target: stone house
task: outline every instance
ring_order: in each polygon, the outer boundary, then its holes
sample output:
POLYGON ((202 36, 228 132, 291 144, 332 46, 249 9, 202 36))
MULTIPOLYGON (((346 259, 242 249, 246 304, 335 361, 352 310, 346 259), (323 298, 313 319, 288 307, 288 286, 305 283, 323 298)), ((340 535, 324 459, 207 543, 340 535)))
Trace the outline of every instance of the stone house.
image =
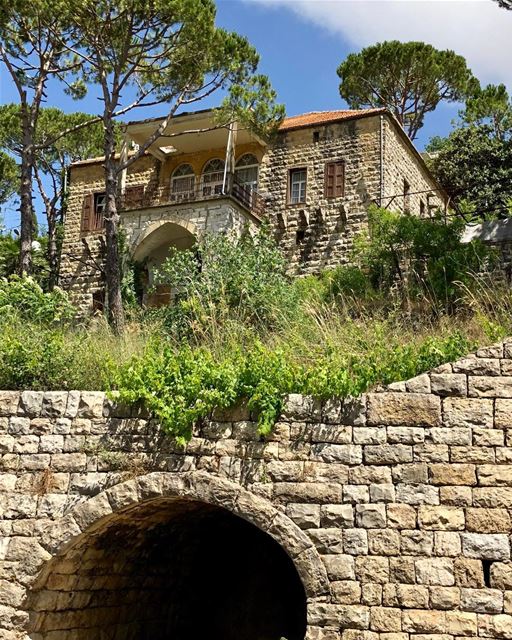
MULTIPOLYGON (((151 283, 153 270, 164 260, 170 247, 189 248, 205 233, 218 232, 239 234, 246 228, 255 229, 265 221, 269 223, 289 263, 290 272, 298 274, 314 273, 349 261, 353 238, 366 228, 368 207, 373 204, 423 216, 446 206, 446 198, 414 146, 393 116, 384 109, 315 112, 287 118, 283 121, 275 138, 269 143, 241 126, 215 127, 211 110, 180 114, 173 118, 169 126, 143 157, 130 166, 120 180, 121 219, 132 259, 142 264, 146 282, 151 283)), ((70 185, 61 268, 61 285, 71 292, 84 311, 102 307, 104 294, 102 217, 104 204, 102 158, 73 163, 70 170, 70 185)), ((127 124, 123 152, 127 153, 130 145, 141 144, 154 130, 161 120, 151 119, 127 124)), ((168 292, 161 290, 152 295, 168 297, 168 292)))

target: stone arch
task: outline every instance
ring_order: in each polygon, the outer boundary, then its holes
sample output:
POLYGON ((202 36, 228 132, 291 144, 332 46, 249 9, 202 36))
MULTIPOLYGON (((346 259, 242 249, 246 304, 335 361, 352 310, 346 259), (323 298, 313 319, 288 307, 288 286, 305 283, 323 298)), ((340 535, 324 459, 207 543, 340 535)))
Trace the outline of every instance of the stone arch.
POLYGON ((157 221, 145 227, 138 236, 132 246, 132 259, 140 265, 139 278, 139 284, 142 294, 141 302, 148 306, 159 306, 169 304, 175 293, 170 286, 155 281, 155 274, 165 261, 169 255, 171 248, 182 250, 190 250, 197 241, 197 234, 195 226, 188 221, 171 218, 157 221))
POLYGON ((274 540, 273 544, 281 549, 296 574, 304 592, 304 603, 329 594, 329 585, 325 568, 311 540, 285 515, 273 506, 269 501, 254 494, 235 483, 204 472, 194 471, 185 473, 154 472, 116 485, 79 505, 68 514, 51 525, 41 536, 38 556, 41 560, 37 577, 32 583, 27 600, 26 608, 30 615, 29 633, 37 633, 39 629, 31 627, 43 606, 37 598, 41 592, 43 604, 48 599, 47 586, 49 578, 55 580, 55 567, 64 566, 85 547, 92 536, 100 537, 118 516, 144 508, 155 508, 167 504, 188 504, 191 508, 199 503, 227 513, 239 521, 244 521, 254 529, 274 540))
POLYGON ((198 231, 196 227, 192 222, 177 217, 173 217, 168 219, 159 220, 148 225, 137 235, 132 243, 131 252, 132 256, 135 261, 141 261, 149 255, 153 249, 166 243, 170 243, 177 238, 187 238, 193 244, 198 237, 198 231))

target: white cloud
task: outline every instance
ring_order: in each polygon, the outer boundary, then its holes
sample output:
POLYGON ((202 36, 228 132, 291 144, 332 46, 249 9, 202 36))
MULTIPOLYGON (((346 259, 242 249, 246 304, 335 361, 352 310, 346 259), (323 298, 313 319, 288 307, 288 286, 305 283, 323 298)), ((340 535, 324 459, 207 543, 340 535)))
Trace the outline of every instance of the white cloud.
POLYGON ((301 17, 334 34, 340 34, 357 49, 384 40, 397 39, 402 41, 419 40, 427 42, 438 48, 452 49, 466 58, 470 67, 483 83, 494 82, 504 82, 512 89, 512 12, 501 9, 493 0, 251 0, 264 5, 286 7, 301 17))

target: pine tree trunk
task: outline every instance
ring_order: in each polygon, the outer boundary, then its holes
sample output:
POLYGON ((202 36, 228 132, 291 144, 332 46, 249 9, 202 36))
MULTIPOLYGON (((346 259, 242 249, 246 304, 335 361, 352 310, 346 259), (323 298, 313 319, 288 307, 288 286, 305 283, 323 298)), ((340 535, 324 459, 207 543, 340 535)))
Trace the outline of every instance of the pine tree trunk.
POLYGON ((105 166, 105 185, 106 189, 105 218, 106 257, 105 261, 106 295, 108 318, 110 325, 116 333, 121 333, 124 326, 124 313, 121 294, 121 275, 118 237, 119 215, 117 209, 117 175, 115 157, 115 140, 112 120, 108 120, 105 124, 105 149, 106 153, 105 166))
POLYGON ((33 216, 32 193, 33 166, 34 158, 33 142, 27 114, 23 114, 23 106, 22 109, 23 147, 21 158, 20 208, 20 245, 19 268, 19 274, 23 276, 31 273, 32 269, 32 251, 33 229, 34 224, 33 216))

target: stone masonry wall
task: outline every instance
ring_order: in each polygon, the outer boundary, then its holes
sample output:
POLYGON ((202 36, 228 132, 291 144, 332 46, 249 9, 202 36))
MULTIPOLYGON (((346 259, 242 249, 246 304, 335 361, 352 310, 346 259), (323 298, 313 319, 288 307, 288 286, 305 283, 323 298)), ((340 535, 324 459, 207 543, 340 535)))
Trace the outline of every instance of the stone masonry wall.
POLYGON ((383 116, 381 132, 380 115, 330 125, 306 128, 281 134, 262 160, 259 189, 270 197, 269 213, 273 227, 293 273, 317 273, 324 268, 331 268, 349 261, 354 237, 367 228, 367 206, 378 203, 400 212, 404 212, 404 197, 396 194, 403 194, 405 179, 410 185, 409 209, 412 214, 420 216, 420 200, 424 205, 424 216, 444 204, 437 184, 426 168, 420 156, 411 146, 388 116, 383 116), (345 161, 345 193, 343 197, 325 199, 324 188, 325 162, 340 160, 345 161), (290 168, 307 168, 306 204, 293 205, 287 204, 288 173, 290 168), (297 231, 302 231, 304 237, 298 240, 297 231), (381 134, 382 138, 382 177, 381 172, 381 134), (314 133, 319 136, 318 142, 313 140, 314 133))
POLYGON ((395 211, 404 212, 407 205, 410 214, 427 216, 432 214, 436 209, 444 210, 443 195, 434 179, 417 153, 412 150, 405 133, 398 130, 397 126, 392 123, 389 117, 384 117, 383 140, 384 161, 383 168, 383 193, 382 206, 395 211), (396 195, 404 193, 404 180, 408 181, 410 193, 407 204, 403 195, 396 195))
MULTIPOLYGON (((82 315, 89 315, 93 307, 93 298, 96 293, 103 299, 105 286, 104 270, 104 237, 103 232, 81 233, 82 204, 84 197, 92 193, 101 193, 104 189, 102 164, 97 162, 86 162, 72 167, 68 212, 66 216, 60 275, 60 285, 71 293, 72 298, 82 315)), ((126 210, 121 212, 121 224, 125 232, 128 248, 133 251, 152 230, 157 230, 161 223, 168 222, 182 228, 184 234, 191 234, 196 239, 207 233, 232 232, 239 235, 246 227, 254 226, 254 220, 229 198, 193 203, 182 203, 178 205, 158 206, 142 209, 126 210)), ((161 164, 153 158, 146 156, 131 165, 128 170, 126 183, 127 187, 144 185, 148 192, 155 186, 165 184, 162 179, 168 180, 169 168, 165 166, 165 176, 161 178, 161 164)))
POLYGON ((259 190, 270 199, 268 207, 270 219, 292 272, 317 274, 320 270, 348 262, 353 238, 367 225, 366 209, 371 202, 379 199, 380 187, 379 119, 370 117, 341 123, 301 129, 280 134, 263 159, 260 172, 259 190), (341 160, 345 162, 345 195, 341 197, 327 199, 324 194, 325 162, 341 160), (307 172, 306 204, 288 205, 288 190, 289 170, 293 168, 305 168, 307 172), (313 139, 314 132, 320 136, 316 143, 313 139), (298 237, 298 232, 303 234, 303 238, 298 237))
POLYGON ((152 555, 143 553, 142 531, 153 530, 163 511, 183 500, 230 511, 272 536, 292 559, 307 594, 308 640, 452 640, 512 637, 511 509, 512 501, 512 339, 389 388, 353 400, 320 402, 292 394, 271 436, 259 438, 254 420, 244 407, 214 417, 196 429, 193 439, 181 450, 141 411, 112 406, 101 392, 1 392, 0 401, 0 638, 42 640, 133 637, 127 632, 137 621, 129 602, 145 602, 142 585, 123 574, 121 558, 132 548, 139 549, 132 564, 152 555), (109 543, 121 545, 113 556, 105 553, 109 543))
MULTIPOLYGON (((90 161, 71 166, 69 195, 65 220, 60 272, 60 285, 70 292, 78 308, 85 314, 91 313, 93 294, 103 292, 105 286, 103 269, 104 257, 104 234, 100 232, 88 233, 84 237, 81 233, 81 224, 83 201, 86 195, 104 192, 104 175, 102 163, 97 161, 90 161)), ((127 185, 144 184, 150 186, 158 182, 158 163, 151 157, 145 157, 129 167, 127 174, 127 185)))

